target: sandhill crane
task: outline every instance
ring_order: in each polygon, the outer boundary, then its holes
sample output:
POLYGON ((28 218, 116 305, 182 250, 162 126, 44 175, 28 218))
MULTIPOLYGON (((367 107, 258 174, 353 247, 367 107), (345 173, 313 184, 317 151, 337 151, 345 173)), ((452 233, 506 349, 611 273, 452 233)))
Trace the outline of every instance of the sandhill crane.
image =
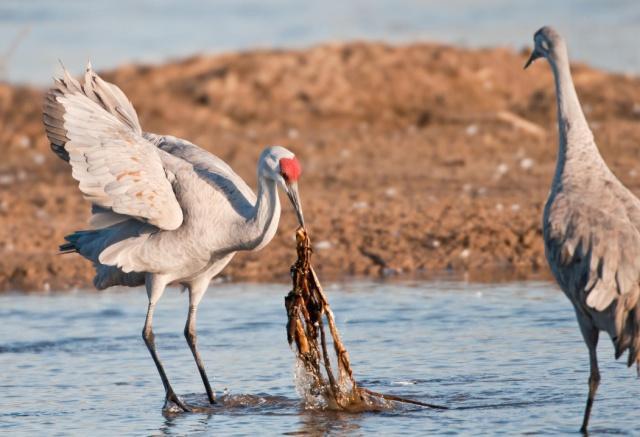
POLYGON ((596 351, 600 330, 608 333, 615 347, 616 360, 628 349, 628 367, 640 360, 640 202, 616 177, 607 166, 600 154, 584 115, 573 84, 566 45, 560 34, 550 27, 543 27, 534 34, 534 48, 525 68, 538 58, 546 58, 550 65, 555 79, 559 133, 559 147, 556 169, 548 199, 543 214, 543 233, 547 260, 558 283, 573 305, 583 338, 589 350, 590 366, 589 391, 581 431, 586 433, 593 402, 600 379, 596 351))
POLYGON ((76 252, 93 262, 96 272, 94 283, 99 290, 116 285, 133 286, 146 285, 149 303, 142 335, 158 370, 165 389, 165 406, 173 402, 186 412, 190 409, 174 392, 156 350, 152 325, 154 309, 168 284, 179 283, 189 291, 189 309, 184 333, 194 357, 210 402, 215 403, 215 395, 209 383, 202 360, 196 346, 196 310, 211 281, 230 261, 237 251, 257 251, 269 243, 277 230, 280 214, 278 186, 286 192, 295 210, 300 225, 305 226, 296 183, 302 170, 293 153, 280 146, 267 147, 258 160, 258 189, 257 196, 224 161, 189 142, 178 138, 142 132, 134 107, 118 87, 101 79, 88 64, 82 85, 65 71, 45 97, 43 120, 52 150, 71 165, 72 173, 85 197, 92 203, 92 229, 78 231, 66 237, 67 242, 59 248, 64 252, 76 252))

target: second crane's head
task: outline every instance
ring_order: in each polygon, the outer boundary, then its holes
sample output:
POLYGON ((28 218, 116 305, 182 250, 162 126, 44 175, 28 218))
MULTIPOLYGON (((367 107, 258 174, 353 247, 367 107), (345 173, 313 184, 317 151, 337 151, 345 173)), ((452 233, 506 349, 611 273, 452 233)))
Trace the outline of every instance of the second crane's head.
POLYGON ((304 228, 304 221, 298 189, 298 180, 301 174, 301 167, 299 161, 292 152, 281 146, 272 146, 265 149, 262 153, 260 160, 259 175, 275 181, 287 194, 295 210, 300 225, 304 228))
POLYGON ((536 60, 540 58, 545 58, 553 64, 557 61, 556 57, 562 54, 566 54, 566 45, 562 36, 554 29, 548 26, 544 26, 537 31, 534 35, 534 48, 529 58, 524 67, 526 69, 536 60))

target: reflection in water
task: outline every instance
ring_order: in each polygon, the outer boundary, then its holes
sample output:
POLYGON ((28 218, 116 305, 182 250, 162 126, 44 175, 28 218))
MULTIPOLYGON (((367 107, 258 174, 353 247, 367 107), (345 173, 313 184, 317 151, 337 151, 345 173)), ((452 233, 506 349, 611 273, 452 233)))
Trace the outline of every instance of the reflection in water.
MULTIPOLYGON (((446 404, 451 410, 441 411, 405 405, 388 412, 353 414, 304 409, 294 385, 294 355, 286 343, 284 301, 287 285, 219 285, 212 288, 200 307, 199 343, 220 402, 209 407, 197 370, 181 331, 188 298, 170 290, 160 303, 156 317, 156 343, 174 387, 188 403, 202 408, 202 412, 187 414, 162 413, 163 388, 140 335, 147 300, 143 290, 37 296, 25 295, 0 295, 0 432, 30 434, 86 434, 99 428, 104 434, 181 435, 197 433, 319 435, 482 433, 570 433, 578 429, 585 397, 584 382, 588 376, 588 355, 578 332, 571 305, 559 291, 545 284, 472 285, 461 283, 350 283, 327 288, 343 339, 349 350, 358 381, 366 388, 427 402, 446 404), (243 312, 236 311, 241 301, 243 312)), ((593 432, 631 432, 636 428, 640 385, 623 363, 603 359, 603 380, 593 418, 593 432)), ((613 356, 613 348, 603 340, 600 355, 613 356)))
POLYGON ((365 414, 354 414, 342 413, 334 411, 303 411, 300 417, 300 426, 298 430, 293 432, 284 433, 290 435, 304 435, 308 436, 333 435, 352 435, 361 428, 359 422, 364 419, 365 414))

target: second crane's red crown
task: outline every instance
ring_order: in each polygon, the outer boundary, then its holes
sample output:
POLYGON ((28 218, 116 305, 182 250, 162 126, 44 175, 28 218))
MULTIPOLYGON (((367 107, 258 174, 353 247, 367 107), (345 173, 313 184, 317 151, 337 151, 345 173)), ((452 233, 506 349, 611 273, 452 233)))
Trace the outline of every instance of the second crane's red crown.
POLYGON ((292 183, 297 181, 301 174, 301 166, 299 162, 296 157, 291 158, 280 158, 280 167, 281 173, 284 178, 286 182, 292 183))

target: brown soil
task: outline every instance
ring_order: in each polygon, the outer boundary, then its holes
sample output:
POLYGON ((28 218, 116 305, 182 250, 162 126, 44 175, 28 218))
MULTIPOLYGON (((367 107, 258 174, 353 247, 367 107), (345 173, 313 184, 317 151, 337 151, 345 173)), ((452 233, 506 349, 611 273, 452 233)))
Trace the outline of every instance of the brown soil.
MULTIPOLYGON (((525 56, 505 49, 467 50, 440 45, 416 44, 397 47, 374 43, 327 44, 300 51, 262 51, 193 58, 156 67, 126 66, 102 75, 120 86, 134 102, 145 130, 184 137, 219 155, 254 185, 257 159, 264 145, 283 144, 296 152, 304 167, 300 186, 305 214, 316 249, 316 269, 323 279, 349 276, 469 274, 470 279, 493 278, 497 272, 514 279, 548 275, 541 239, 540 217, 553 172, 556 153, 555 102, 550 69, 541 62, 523 72, 525 56)), ((0 84, 0 269, 0 289, 48 290, 90 286, 93 272, 90 263, 75 255, 56 255, 56 249, 65 234, 85 227, 90 212, 65 164, 50 152, 41 123, 42 90, 0 84)), ((640 192, 640 174, 635 168, 640 159, 640 79, 603 72, 575 64, 573 78, 604 157, 621 180, 635 192, 640 192)), ((286 280, 294 255, 295 218, 285 198, 280 231, 272 243, 260 253, 239 253, 222 275, 228 279, 259 281, 286 280)))

